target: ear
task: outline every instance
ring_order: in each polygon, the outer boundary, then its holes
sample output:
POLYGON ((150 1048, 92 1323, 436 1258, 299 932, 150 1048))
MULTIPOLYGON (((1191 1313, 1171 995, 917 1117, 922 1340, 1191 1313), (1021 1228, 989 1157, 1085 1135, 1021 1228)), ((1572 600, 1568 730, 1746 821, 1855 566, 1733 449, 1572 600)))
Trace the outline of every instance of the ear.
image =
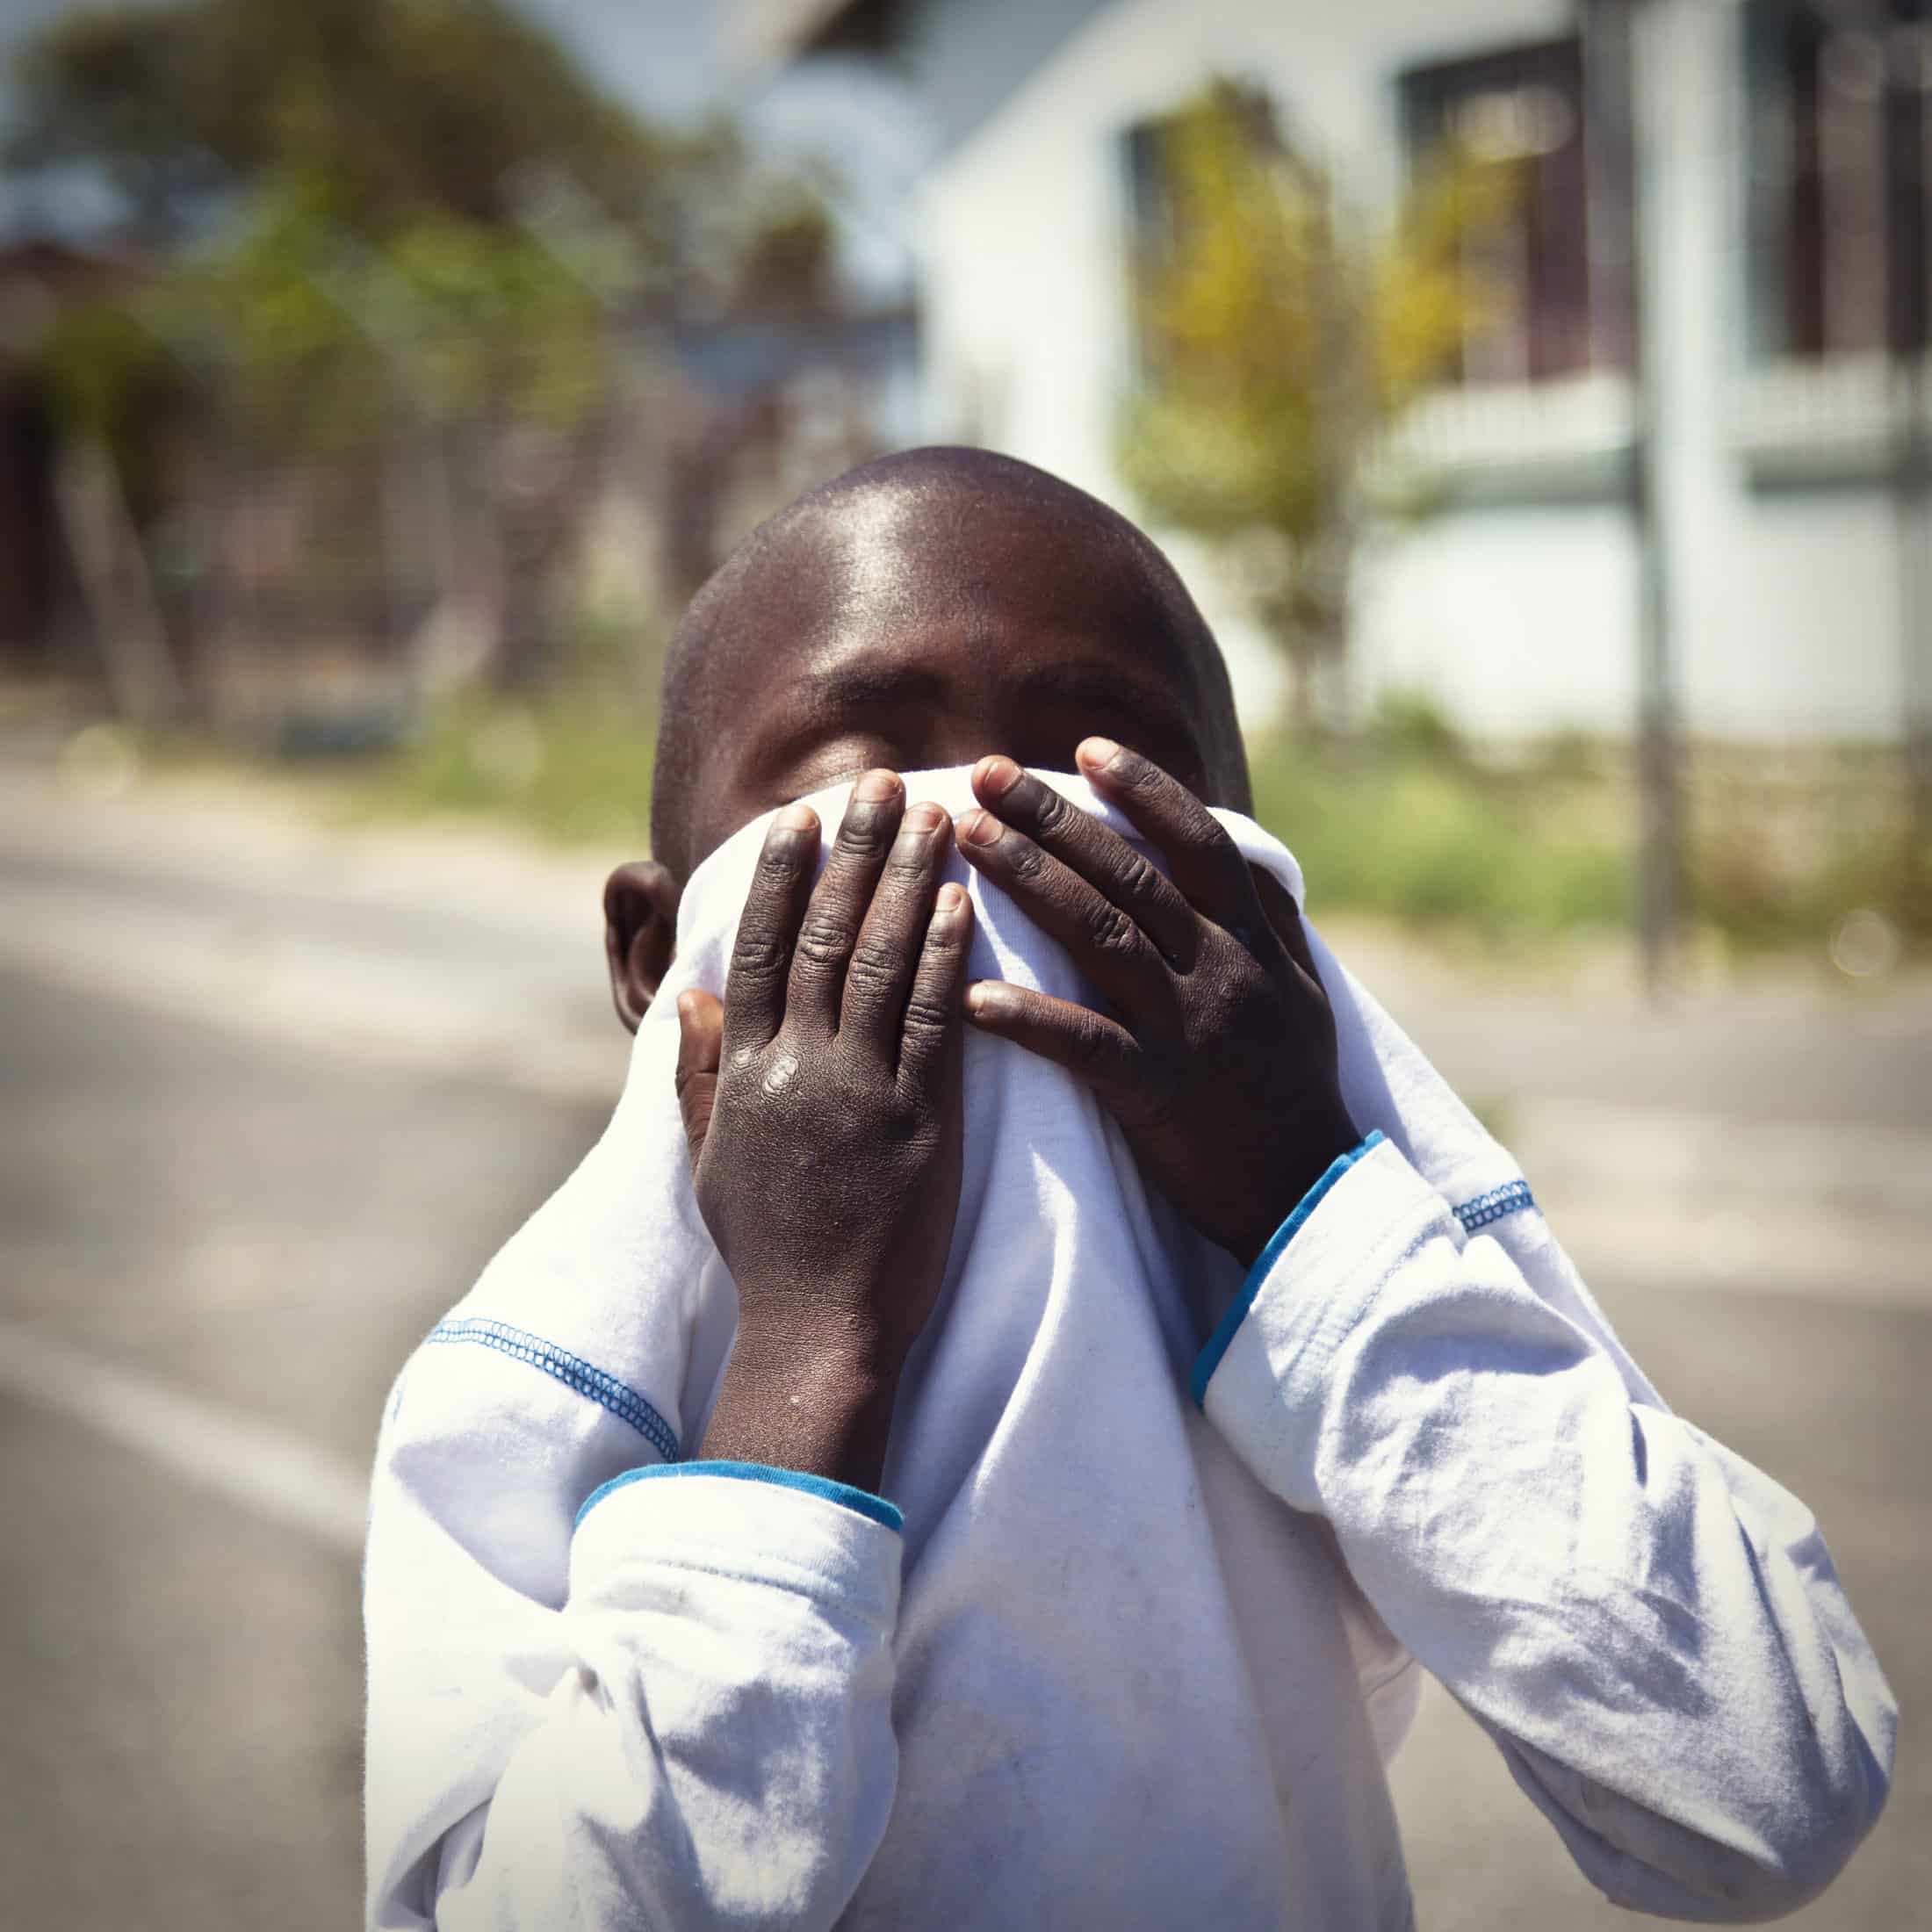
POLYGON ((674 955, 676 917, 682 888, 667 868, 655 861, 644 861, 622 865, 610 875, 604 890, 605 949, 616 1011, 627 1030, 635 1033, 658 991, 674 955))

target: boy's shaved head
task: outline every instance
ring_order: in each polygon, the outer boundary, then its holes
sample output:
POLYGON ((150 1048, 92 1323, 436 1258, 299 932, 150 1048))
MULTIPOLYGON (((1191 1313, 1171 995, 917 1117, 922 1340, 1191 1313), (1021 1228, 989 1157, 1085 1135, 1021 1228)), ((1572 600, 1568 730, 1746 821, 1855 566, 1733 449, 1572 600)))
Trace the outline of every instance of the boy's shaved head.
POLYGON ((1248 777, 1225 668, 1211 634, 1168 560, 1140 530, 1094 498, 1029 465, 977 449, 924 448, 876 459, 821 486, 757 529, 700 590, 676 631, 666 667, 652 806, 653 852, 681 879, 735 829, 782 803, 880 764, 909 770, 964 763, 997 750, 1030 764, 1070 770, 1081 737, 1108 734, 1156 759, 1211 802, 1248 809, 1248 777))

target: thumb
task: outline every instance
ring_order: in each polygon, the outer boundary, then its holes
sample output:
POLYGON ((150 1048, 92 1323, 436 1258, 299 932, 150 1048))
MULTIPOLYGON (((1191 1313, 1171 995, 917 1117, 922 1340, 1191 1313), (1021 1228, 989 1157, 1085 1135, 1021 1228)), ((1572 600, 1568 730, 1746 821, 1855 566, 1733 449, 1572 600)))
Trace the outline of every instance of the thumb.
POLYGON ((681 1033, 674 1083, 694 1170, 699 1161, 712 1116, 720 1063, 724 1007, 712 993, 689 989, 679 996, 675 1007, 681 1033))

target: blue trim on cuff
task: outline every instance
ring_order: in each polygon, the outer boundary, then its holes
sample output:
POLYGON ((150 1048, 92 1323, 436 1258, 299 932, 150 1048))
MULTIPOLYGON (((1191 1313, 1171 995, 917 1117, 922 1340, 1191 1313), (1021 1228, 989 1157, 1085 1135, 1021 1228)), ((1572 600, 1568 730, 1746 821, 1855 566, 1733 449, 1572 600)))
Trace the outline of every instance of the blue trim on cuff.
POLYGON ((588 1514, 603 1497, 636 1481, 652 1477, 722 1476, 761 1481, 817 1495, 898 1532, 903 1532, 903 1513, 888 1500, 856 1488, 814 1474, 771 1466, 733 1460, 703 1460, 645 1466, 625 1473, 604 1483, 591 1494, 579 1510, 575 1522, 580 1526, 588 1514))
POLYGON ((1306 1194, 1261 1251, 1237 1294, 1195 1361, 1190 1378, 1190 1391, 1196 1406, 1203 1408, 1208 1386, 1265 1279, 1292 1240, 1334 1186, 1354 1164, 1382 1143, 1385 1137, 1380 1129, 1373 1129, 1356 1148, 1335 1159, 1306 1194))

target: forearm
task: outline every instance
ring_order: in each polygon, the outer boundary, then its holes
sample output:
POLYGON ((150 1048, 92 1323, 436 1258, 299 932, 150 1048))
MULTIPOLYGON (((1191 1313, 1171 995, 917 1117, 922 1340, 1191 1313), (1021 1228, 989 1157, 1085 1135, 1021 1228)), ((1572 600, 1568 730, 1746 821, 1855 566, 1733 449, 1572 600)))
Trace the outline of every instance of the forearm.
MULTIPOLYGON (((814 1475, 875 1493, 881 1481, 898 1373, 876 1349, 854 1345, 847 1337, 828 1340, 807 1323, 790 1326, 747 1319, 741 1314, 739 1327, 699 1452, 703 1459, 764 1465, 814 1475)), ((811 1297, 797 1298, 808 1309, 811 1297)))
MULTIPOLYGON (((573 1541, 568 1603, 546 1613, 479 1574, 429 1619, 400 1605, 371 1621, 372 1924, 436 1924, 447 1932, 527 1928, 830 1926, 844 1908, 877 1846, 890 1806, 898 1762, 890 1719, 900 1540, 885 1511, 869 1516, 820 1492, 686 1470, 684 1464, 614 1486, 585 1511, 573 1541), (465 1727, 478 1803, 462 1818, 399 1819, 378 1814, 386 1777, 398 1755, 448 1748, 449 1712, 437 1685, 472 1646, 487 1680, 470 1688, 465 1727)), ((393 1604, 411 1581, 371 1568, 370 1597, 393 1604)))
POLYGON ((1288 1246, 1208 1382, 1206 1406, 1263 1480, 1292 1504, 1328 1517, 1357 1579, 1395 1634, 1497 1736, 1516 1773, 1593 1880, 1622 1903, 1696 1918, 1752 1918, 1790 1908, 1827 1882, 1877 1814, 1891 1750, 1891 1699, 1806 1510, 1781 1488, 1661 1408, 1633 1401, 1609 1352, 1536 1295, 1495 1240, 1464 1240, 1452 1215, 1389 1148, 1352 1166, 1288 1246))

